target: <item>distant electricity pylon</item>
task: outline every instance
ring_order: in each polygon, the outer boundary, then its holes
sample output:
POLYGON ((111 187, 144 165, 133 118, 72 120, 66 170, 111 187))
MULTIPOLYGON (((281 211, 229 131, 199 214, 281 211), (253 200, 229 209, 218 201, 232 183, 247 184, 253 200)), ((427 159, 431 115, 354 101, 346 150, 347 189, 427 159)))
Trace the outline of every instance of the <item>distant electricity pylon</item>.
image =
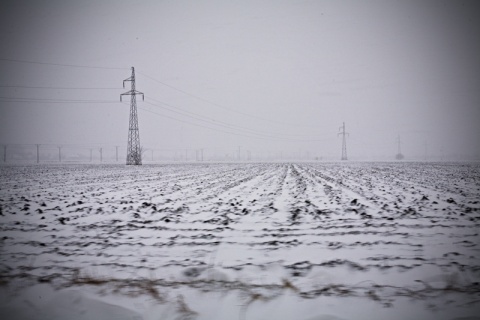
POLYGON ((343 126, 338 129, 342 132, 337 133, 339 134, 337 135, 342 135, 342 140, 343 138, 342 145, 342 153, 341 160, 348 160, 347 157, 346 140, 346 135, 349 135, 349 133, 345 132, 345 124, 343 121, 343 126))
POLYGON ((398 146, 398 150, 397 154, 395 158, 398 160, 400 160, 404 159, 404 157, 402 153, 401 152, 401 144, 400 135, 398 135, 397 140, 398 146))
POLYGON ((139 134, 138 119, 136 101, 136 95, 141 94, 144 101, 144 94, 140 92, 135 89, 135 74, 134 67, 131 68, 132 72, 131 77, 123 81, 123 86, 125 89, 125 82, 130 80, 131 84, 131 90, 127 92, 120 95, 120 99, 122 102, 122 95, 131 95, 130 108, 129 128, 128 137, 127 154, 126 165, 142 165, 142 155, 141 151, 139 134))

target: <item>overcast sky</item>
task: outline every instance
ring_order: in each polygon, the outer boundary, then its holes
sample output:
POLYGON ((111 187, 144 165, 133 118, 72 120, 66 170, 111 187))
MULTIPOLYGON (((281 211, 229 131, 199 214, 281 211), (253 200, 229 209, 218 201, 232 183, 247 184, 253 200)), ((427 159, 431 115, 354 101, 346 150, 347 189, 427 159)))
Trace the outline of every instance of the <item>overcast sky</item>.
POLYGON ((428 156, 455 155, 480 157, 480 11, 475 1, 86 1, 63 1, 1 1, 0 9, 0 143, 104 144, 126 146, 129 114, 129 96, 120 104, 119 95, 129 89, 129 82, 124 90, 121 82, 130 76, 132 66, 136 69, 137 89, 145 94, 145 102, 138 96, 138 112, 141 144, 148 148, 169 149, 204 148, 232 154, 239 148, 253 152, 309 152, 311 156, 340 158, 342 139, 336 135, 344 121, 346 126, 348 155, 352 159, 392 158, 397 151, 396 138, 401 135, 402 151, 407 158, 423 158, 427 149, 428 156))

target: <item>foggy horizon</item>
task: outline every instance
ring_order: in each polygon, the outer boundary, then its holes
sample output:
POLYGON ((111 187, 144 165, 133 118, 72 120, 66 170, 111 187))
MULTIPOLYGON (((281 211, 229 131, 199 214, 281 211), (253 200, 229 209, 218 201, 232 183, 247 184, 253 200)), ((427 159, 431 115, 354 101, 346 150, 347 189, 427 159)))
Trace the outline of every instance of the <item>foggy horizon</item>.
POLYGON ((474 2, 464 1, 381 2, 287 1, 246 1, 231 3, 220 1, 62 2, 4 1, 1 5, 2 47, 0 55, 0 144, 35 152, 35 144, 42 144, 44 159, 54 160, 57 146, 65 146, 65 157, 69 156, 67 148, 86 146, 76 153, 88 158, 89 148, 103 147, 105 160, 112 161, 115 156, 115 146, 119 146, 122 162, 126 151, 129 114, 129 95, 120 102, 120 94, 130 90, 130 83, 122 84, 135 67, 136 89, 145 94, 145 101, 137 96, 140 142, 145 149, 153 149, 158 160, 180 158, 186 153, 194 161, 196 150, 205 149, 205 160, 236 160, 240 148, 240 160, 297 159, 340 160, 342 144, 339 127, 344 123, 349 134, 346 139, 349 160, 394 160, 399 135, 405 160, 480 160, 480 91, 480 41, 477 35, 479 19, 474 2))

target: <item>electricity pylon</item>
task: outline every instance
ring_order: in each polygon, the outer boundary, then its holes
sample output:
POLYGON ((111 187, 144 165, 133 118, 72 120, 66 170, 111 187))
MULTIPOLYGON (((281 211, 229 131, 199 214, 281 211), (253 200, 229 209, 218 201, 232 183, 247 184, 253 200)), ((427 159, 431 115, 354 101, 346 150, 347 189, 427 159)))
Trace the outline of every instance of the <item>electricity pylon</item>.
POLYGON ((39 153, 40 149, 40 144, 36 144, 36 152, 37 150, 36 155, 36 159, 38 164, 40 161, 40 157, 39 153))
POLYGON ((337 136, 340 135, 344 136, 341 138, 343 139, 342 144, 342 153, 341 160, 348 160, 347 157, 346 140, 346 135, 349 135, 349 133, 345 132, 345 124, 343 121, 343 127, 342 125, 339 129, 341 132, 338 133, 337 136))
POLYGON ((142 155, 141 151, 140 142, 137 111, 136 102, 136 95, 141 94, 144 101, 144 94, 140 92, 135 89, 135 74, 134 67, 132 67, 132 76, 122 82, 125 89, 125 82, 130 80, 131 84, 131 90, 127 92, 120 95, 120 99, 122 102, 122 95, 131 95, 130 106, 129 131, 128 134, 127 157, 126 162, 127 165, 142 165, 142 155))
POLYGON ((397 154, 395 158, 398 160, 400 160, 404 159, 404 155, 401 152, 401 144, 400 135, 398 135, 397 140, 398 146, 398 150, 397 154))

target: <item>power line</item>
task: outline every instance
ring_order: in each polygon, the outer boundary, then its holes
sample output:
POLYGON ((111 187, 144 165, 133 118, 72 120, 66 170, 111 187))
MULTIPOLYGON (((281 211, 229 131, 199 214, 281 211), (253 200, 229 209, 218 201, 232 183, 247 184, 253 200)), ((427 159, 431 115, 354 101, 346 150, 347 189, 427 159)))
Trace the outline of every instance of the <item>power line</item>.
MULTIPOLYGON (((245 113, 229 108, 223 106, 198 96, 172 86, 159 80, 152 77, 144 73, 136 71, 149 79, 182 93, 189 96, 224 109, 244 115, 266 121, 270 121, 270 120, 255 116, 245 113)), ((68 67, 80 68, 99 69, 124 70, 128 68, 108 67, 104 67, 83 65, 65 64, 53 63, 34 61, 22 60, 16 59, 0 58, 0 61, 5 61, 9 62, 22 63, 44 65, 68 67)), ((36 88, 48 88, 46 87, 39 87, 17 86, 0 86, 3 87, 13 87, 36 88)), ((62 87, 57 89, 63 89, 62 87)))
POLYGON ((241 126, 236 125, 213 119, 204 116, 196 113, 184 110, 170 104, 163 102, 157 100, 152 98, 147 98, 148 100, 152 100, 163 105, 154 104, 156 103, 151 103, 147 101, 146 103, 156 107, 160 108, 191 118, 211 124, 237 130, 246 131, 255 134, 262 135, 268 137, 272 137, 272 135, 280 135, 293 137, 306 136, 308 135, 294 135, 282 133, 274 133, 263 131, 255 130, 241 126))
MULTIPOLYGON (((281 137, 277 137, 280 135, 293 137, 300 136, 306 136, 304 135, 300 135, 278 134, 255 130, 208 118, 199 114, 183 110, 179 108, 152 98, 147 98, 150 100, 156 101, 161 104, 171 107, 170 108, 146 101, 147 104, 155 107, 164 109, 177 114, 210 124, 234 130, 246 132, 248 134, 276 140, 299 141, 325 141, 325 139, 300 139, 281 137)), ((101 100, 90 100, 68 99, 58 99, 28 98, 10 97, 0 96, 0 101, 6 102, 23 103, 61 104, 100 104, 98 103, 107 104, 114 104, 118 103, 117 101, 101 100)), ((203 126, 169 116, 169 118, 186 123, 230 134, 236 134, 236 133, 228 131, 219 130, 211 127, 203 126)), ((244 136, 253 137, 245 134, 239 134, 244 136)), ((142 108, 147 111, 151 112, 150 110, 142 108)))
POLYGON ((3 142, 5 143, 0 143, 0 145, 6 145, 14 147, 29 147, 39 145, 52 148, 58 148, 58 146, 60 146, 66 148, 90 148, 94 146, 97 148, 102 147, 100 146, 106 147, 110 147, 112 148, 119 144, 117 143, 106 143, 100 142, 78 143, 64 143, 60 142, 56 143, 9 143, 3 142))
POLYGON ((142 107, 138 107, 138 108, 156 115, 174 120, 180 122, 188 124, 195 126, 204 128, 220 132, 234 135, 247 137, 256 139, 267 140, 280 140, 298 142, 315 142, 326 141, 330 139, 310 139, 306 140, 300 139, 292 139, 279 137, 269 136, 262 137, 261 135, 257 134, 247 134, 235 132, 228 131, 196 123, 180 119, 153 111, 142 107))
POLYGON ((22 63, 32 64, 45 65, 57 66, 66 67, 80 68, 97 69, 118 70, 124 70, 129 68, 127 68, 121 67, 123 68, 115 67, 107 67, 93 66, 83 65, 67 64, 53 63, 34 61, 22 60, 16 59, 0 58, 0 61, 5 61, 9 62, 22 63))
MULTIPOLYGON (((174 120, 226 133, 258 138, 264 139, 266 138, 270 139, 296 141, 324 141, 325 139, 321 140, 317 139, 291 139, 282 137, 274 136, 267 132, 247 128, 208 118, 204 116, 191 112, 183 110, 179 111, 180 109, 167 103, 156 101, 171 108, 151 103, 149 104, 193 119, 229 129, 248 132, 248 134, 243 134, 221 130, 168 116, 161 115, 174 120)), ((284 125, 307 127, 304 125, 292 124, 273 120, 260 117, 233 109, 214 102, 170 85, 139 71, 138 73, 162 85, 209 104, 241 115, 272 123, 284 125)), ((115 101, 103 100, 84 100, 62 99, 26 98, 7 97, 2 96, 0 101, 6 102, 27 103, 98 103, 116 103, 115 101)), ((125 70, 128 68, 109 67, 105 67, 86 65, 66 64, 32 61, 16 59, 0 58, 0 61, 44 65, 78 68, 117 70, 125 70)), ((18 85, 4 85, 0 87, 7 88, 47 89, 72 90, 100 90, 105 89, 110 90, 114 90, 117 88, 83 88, 61 87, 34 86, 18 85)), ((293 135, 280 133, 275 135, 292 136, 303 136, 301 135, 293 135)), ((145 108, 144 110, 155 113, 145 108)))
POLYGON ((51 99, 29 98, 22 98, 8 97, 4 97, 0 96, 0 101, 7 102, 29 103, 118 103, 118 101, 102 100, 81 100, 61 99, 51 99))
MULTIPOLYGON (((305 125, 296 124, 277 121, 261 117, 256 116, 251 114, 239 111, 225 106, 211 101, 209 100, 181 89, 175 87, 159 80, 153 77, 142 72, 137 71, 137 73, 142 75, 151 80, 179 92, 191 97, 222 109, 239 114, 252 118, 268 122, 275 124, 306 127, 305 125)), ((306 126, 308 127, 312 127, 314 126, 306 126)))
POLYGON ((36 86, 16 85, 0 85, 0 88, 15 88, 36 89, 42 89, 63 90, 119 90, 122 88, 112 88, 92 87, 61 87, 41 86, 36 86))
POLYGON ((250 136, 245 134, 232 132, 219 129, 195 123, 189 121, 183 120, 173 117, 163 114, 158 113, 145 108, 139 107, 138 108, 156 115, 174 120, 180 122, 188 124, 195 126, 204 128, 216 131, 234 135, 243 136, 253 138, 268 140, 269 139, 259 138, 254 136, 250 136))
MULTIPOLYGON (((248 131, 252 131, 251 130, 239 128, 235 128, 234 126, 230 125, 220 122, 217 123, 217 121, 207 119, 207 120, 197 117, 188 115, 178 111, 167 108, 154 104, 151 103, 147 101, 146 103, 155 107, 158 107, 178 114, 186 116, 190 118, 205 122, 222 127, 224 127, 228 129, 248 131)), ((253 134, 262 135, 266 137, 271 137, 271 136, 260 134, 253 132, 249 134, 253 134)), ((216 129, 209 127, 208 126, 209 129, 216 130, 216 129)), ((207 126, 202 126, 205 127, 207 126)), ((220 131, 223 132, 225 131, 220 131)))
MULTIPOLYGON (((198 116, 193 116, 168 108, 163 107, 146 101, 147 104, 174 112, 184 116, 187 116, 194 119, 229 129, 240 131, 247 131, 247 134, 243 133, 236 133, 198 124, 162 114, 159 114, 144 108, 141 109, 178 121, 189 124, 225 133, 255 138, 259 138, 269 140, 279 140, 304 142, 311 141, 324 141, 327 139, 297 139, 274 136, 270 134, 266 134, 263 132, 257 131, 242 127, 233 125, 219 121, 209 119, 200 115, 191 113, 198 116)), ((22 103, 29 103, 64 104, 68 103, 79 104, 96 104, 101 103, 114 104, 118 103, 117 101, 101 100, 83 100, 61 99, 51 99, 29 98, 20 98, 0 96, 0 101, 22 103)))
MULTIPOLYGON (((138 73, 155 82, 191 97, 222 109, 256 119, 276 124, 294 126, 307 127, 303 124, 295 124, 272 120, 236 110, 214 102, 194 94, 188 92, 161 81, 145 73, 137 71, 138 73)), ((5 61, 18 63, 22 63, 57 66, 79 68, 97 69, 118 70, 125 70, 129 68, 109 67, 105 67, 85 65, 65 64, 34 61, 16 59, 0 58, 0 61, 5 61)), ((5 86, 0 86, 0 87, 15 88, 49 89, 72 90, 78 89, 79 90, 89 90, 93 89, 97 90, 104 89, 112 90, 116 88, 75 88, 59 87, 23 86, 18 86, 9 85, 5 86)), ((309 127, 313 126, 306 126, 309 127)))

